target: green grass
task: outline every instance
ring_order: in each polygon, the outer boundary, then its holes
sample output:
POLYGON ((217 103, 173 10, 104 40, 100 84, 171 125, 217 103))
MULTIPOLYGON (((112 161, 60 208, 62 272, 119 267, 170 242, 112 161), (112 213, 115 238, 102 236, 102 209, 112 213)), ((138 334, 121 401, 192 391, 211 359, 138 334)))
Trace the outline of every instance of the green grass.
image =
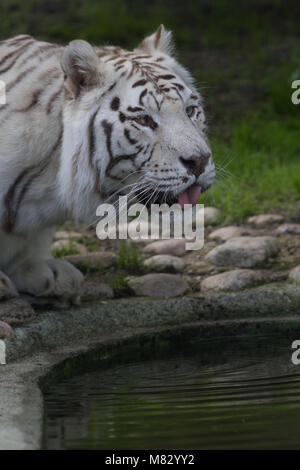
MULTIPOLYGON (((256 71, 262 69, 267 56, 266 51, 249 54, 251 58, 247 63, 257 67, 253 72, 251 67, 241 69, 239 75, 239 83, 243 83, 245 90, 256 87, 264 98, 254 104, 250 103, 242 108, 242 100, 235 106, 233 97, 231 109, 225 109, 211 135, 211 141, 215 160, 219 169, 216 183, 209 192, 201 197, 199 202, 209 205, 214 205, 222 210, 223 223, 241 222, 250 214, 277 211, 292 215, 300 210, 300 106, 295 106, 291 101, 292 90, 291 85, 293 80, 300 76, 300 47, 293 45, 285 61, 276 64, 276 61, 267 67, 261 77, 256 71)), ((232 91, 235 84, 230 66, 224 77, 224 83, 232 83, 232 91)), ((212 106, 218 107, 218 96, 212 100, 212 106)), ((230 104, 230 94, 228 90, 228 101, 230 104)))
POLYGON ((140 254, 132 242, 122 240, 120 245, 119 254, 117 262, 117 266, 122 269, 123 269, 127 272, 138 273, 142 272, 144 270, 144 266, 140 254))
POLYGON ((53 257, 58 258, 62 258, 68 255, 73 255, 80 254, 80 252, 76 246, 74 242, 74 240, 70 239, 69 240, 67 245, 60 248, 54 248, 52 251, 52 253, 53 257))
POLYGON ((209 192, 201 197, 200 202, 209 205, 214 205, 222 209, 223 221, 227 223, 237 221, 242 221, 247 216, 253 213, 262 213, 273 210, 284 210, 288 212, 292 212, 300 208, 299 200, 300 190, 300 122, 288 116, 280 116, 263 109, 259 112, 254 112, 232 126, 232 137, 229 143, 218 140, 212 139, 212 146, 217 165, 225 168, 225 172, 219 169, 216 183, 209 192))
POLYGON ((83 244, 86 248, 88 252, 94 252, 99 251, 100 247, 100 242, 99 240, 94 238, 95 237, 89 237, 85 235, 83 235, 77 239, 76 240, 78 243, 83 244))
POLYGON ((116 298, 133 295, 133 292, 129 285, 129 284, 123 273, 119 273, 119 275, 113 279, 112 278, 109 282, 110 287, 112 288, 114 293, 114 297, 116 298))

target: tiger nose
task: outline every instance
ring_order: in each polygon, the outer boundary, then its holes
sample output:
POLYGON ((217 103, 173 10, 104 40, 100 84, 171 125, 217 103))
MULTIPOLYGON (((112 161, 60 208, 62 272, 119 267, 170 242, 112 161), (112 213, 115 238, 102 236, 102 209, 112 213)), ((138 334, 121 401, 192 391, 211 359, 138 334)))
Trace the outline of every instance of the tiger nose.
POLYGON ((211 156, 212 156, 210 152, 207 152, 200 155, 193 155, 189 157, 185 158, 184 157, 180 157, 181 162, 188 171, 188 172, 193 174, 194 175, 195 175, 197 179, 205 170, 205 168, 211 156))

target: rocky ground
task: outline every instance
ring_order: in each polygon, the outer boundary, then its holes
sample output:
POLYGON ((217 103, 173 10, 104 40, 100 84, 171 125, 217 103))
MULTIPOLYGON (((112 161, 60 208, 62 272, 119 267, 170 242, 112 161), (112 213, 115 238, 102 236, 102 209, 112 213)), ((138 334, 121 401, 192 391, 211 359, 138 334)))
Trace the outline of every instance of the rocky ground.
MULTIPOLYGON (((155 298, 168 298, 184 296, 199 297, 218 291, 238 293, 248 289, 251 297, 251 288, 272 283, 276 286, 300 285, 300 224, 298 220, 287 220, 282 214, 260 214, 249 218, 244 225, 236 226, 218 226, 219 212, 216 208, 205 207, 205 241, 203 249, 192 251, 186 250, 186 240, 128 241, 109 240, 101 241, 97 239, 95 232, 83 230, 75 231, 70 225, 57 230, 53 246, 53 256, 61 257, 71 262, 83 272, 86 278, 82 294, 82 302, 97 301, 104 303, 109 299, 135 296, 155 298)), ((14 335, 13 328, 16 324, 32 321, 43 307, 66 308, 66 304, 55 298, 42 299, 19 295, 9 286, 0 284, 0 319, 7 323, 0 322, 0 337, 12 339, 14 335)))

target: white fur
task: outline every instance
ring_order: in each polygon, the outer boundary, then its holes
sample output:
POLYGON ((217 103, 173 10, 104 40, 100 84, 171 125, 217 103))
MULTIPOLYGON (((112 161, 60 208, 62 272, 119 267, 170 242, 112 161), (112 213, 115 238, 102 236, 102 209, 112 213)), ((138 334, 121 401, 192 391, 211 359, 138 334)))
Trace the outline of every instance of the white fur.
POLYGON ((77 298, 83 276, 69 263, 52 259, 50 247, 55 225, 70 217, 76 220, 91 222, 95 217, 97 206, 114 192, 127 193, 135 201, 129 184, 138 184, 142 180, 153 192, 158 188, 174 196, 196 183, 206 188, 212 184, 215 174, 213 161, 211 157, 204 171, 198 178, 188 172, 180 158, 211 152, 205 134, 204 116, 200 97, 194 88, 191 76, 170 54, 172 50, 171 35, 163 27, 142 43, 122 65, 122 69, 117 70, 116 61, 126 57, 127 51, 110 48, 94 48, 82 41, 74 41, 66 48, 58 47, 47 50, 48 44, 34 41, 30 37, 16 38, 0 44, 0 78, 7 83, 7 106, 0 110, 0 219, 2 227, 0 231, 0 267, 15 284, 18 290, 36 295, 50 295, 77 298), (150 115, 158 126, 156 130, 146 127, 131 128, 129 121, 121 122, 119 113, 129 114, 126 108, 139 106, 140 87, 131 86, 144 76, 139 68, 129 77, 133 59, 144 54, 152 56, 138 61, 141 68, 148 63, 163 64, 164 69, 160 70, 154 65, 157 75, 176 75, 175 82, 183 87, 182 99, 175 101, 176 93, 171 91, 167 99, 155 90, 156 79, 147 83, 148 92, 144 98, 144 114, 150 115), (123 158, 107 176, 106 172, 110 159, 103 120, 112 126, 111 150, 114 157, 133 154, 135 147, 124 136, 124 128, 130 128, 130 138, 145 147, 134 160, 123 158), (189 119, 185 110, 191 103, 190 94, 198 95, 198 109, 201 114, 197 120, 189 119), (12 60, 6 56, 26 43, 31 44, 5 73, 1 71, 12 60), (11 229, 7 230, 8 214, 17 208, 11 229), (120 109, 116 111, 110 106, 114 97, 120 98, 120 109), (151 92, 163 103, 159 111, 151 92), (7 204, 8 196, 12 191, 13 195, 9 212, 7 204), (64 91, 53 97, 64 84, 64 91), (22 73, 21 79, 11 86, 22 73), (91 134, 93 142, 91 155, 91 134))

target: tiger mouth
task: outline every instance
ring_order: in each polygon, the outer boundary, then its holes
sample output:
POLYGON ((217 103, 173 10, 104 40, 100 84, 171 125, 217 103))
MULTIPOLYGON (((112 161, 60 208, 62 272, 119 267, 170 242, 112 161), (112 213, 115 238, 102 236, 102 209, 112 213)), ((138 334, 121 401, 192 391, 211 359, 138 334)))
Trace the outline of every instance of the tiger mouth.
POLYGON ((190 186, 181 192, 177 194, 170 191, 169 193, 152 190, 145 192, 141 195, 137 194, 137 198, 139 202, 143 204, 148 208, 153 204, 164 204, 171 205, 175 203, 179 203, 182 209, 184 209, 184 205, 188 204, 193 206, 196 205, 200 196, 207 188, 194 184, 190 186))
POLYGON ((178 197, 172 193, 171 192, 167 193, 163 192, 157 192, 149 190, 149 191, 145 193, 145 192, 141 195, 137 194, 137 198, 139 202, 146 206, 148 208, 150 208, 152 204, 158 204, 160 205, 165 203, 166 204, 171 205, 178 202, 178 197))

